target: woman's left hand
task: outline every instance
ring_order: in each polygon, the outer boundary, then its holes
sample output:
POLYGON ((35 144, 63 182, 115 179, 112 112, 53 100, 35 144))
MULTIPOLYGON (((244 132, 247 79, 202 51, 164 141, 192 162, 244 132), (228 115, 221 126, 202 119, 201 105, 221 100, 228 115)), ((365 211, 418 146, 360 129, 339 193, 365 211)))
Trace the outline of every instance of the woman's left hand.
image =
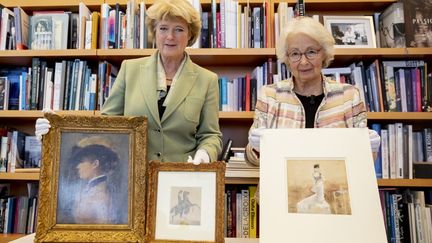
POLYGON ((196 165, 199 165, 201 163, 208 163, 210 162, 210 158, 206 150, 202 149, 198 149, 193 160, 191 156, 190 155, 187 162, 192 163, 196 165))

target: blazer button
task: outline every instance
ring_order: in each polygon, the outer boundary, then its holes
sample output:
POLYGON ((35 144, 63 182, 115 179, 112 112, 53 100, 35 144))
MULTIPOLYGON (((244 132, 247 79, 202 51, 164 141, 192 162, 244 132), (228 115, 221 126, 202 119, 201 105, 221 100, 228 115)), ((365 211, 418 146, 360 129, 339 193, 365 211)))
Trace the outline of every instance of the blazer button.
POLYGON ((162 153, 160 152, 159 152, 155 154, 159 157, 161 157, 162 153))
POLYGON ((160 129, 156 129, 156 132, 160 133, 162 131, 160 129))

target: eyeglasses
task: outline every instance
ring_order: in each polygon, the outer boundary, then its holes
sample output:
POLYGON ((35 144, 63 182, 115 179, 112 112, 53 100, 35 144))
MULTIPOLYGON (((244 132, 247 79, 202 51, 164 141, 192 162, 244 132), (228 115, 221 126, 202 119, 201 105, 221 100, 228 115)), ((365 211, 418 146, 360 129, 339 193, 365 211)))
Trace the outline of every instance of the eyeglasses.
POLYGON ((317 57, 319 52, 321 49, 316 50, 314 49, 310 49, 303 52, 301 52, 296 50, 289 53, 288 56, 289 60, 293 62, 297 62, 301 60, 302 55, 306 55, 305 56, 308 60, 312 60, 316 58, 317 57))

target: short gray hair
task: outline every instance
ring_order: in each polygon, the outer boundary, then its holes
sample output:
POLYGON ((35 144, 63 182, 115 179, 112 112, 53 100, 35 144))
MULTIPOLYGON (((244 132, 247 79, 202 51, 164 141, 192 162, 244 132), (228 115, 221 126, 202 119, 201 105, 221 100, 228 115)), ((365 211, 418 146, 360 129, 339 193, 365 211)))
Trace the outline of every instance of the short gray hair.
POLYGON ((333 37, 329 31, 318 21, 310 17, 302 16, 303 17, 298 17, 288 22, 287 27, 283 30, 282 30, 277 43, 276 52, 278 58, 280 62, 284 63, 289 66, 287 52, 289 48, 287 40, 289 36, 300 34, 304 34, 318 42, 324 50, 325 58, 323 62, 323 68, 327 68, 334 59, 334 47, 335 41, 333 37))

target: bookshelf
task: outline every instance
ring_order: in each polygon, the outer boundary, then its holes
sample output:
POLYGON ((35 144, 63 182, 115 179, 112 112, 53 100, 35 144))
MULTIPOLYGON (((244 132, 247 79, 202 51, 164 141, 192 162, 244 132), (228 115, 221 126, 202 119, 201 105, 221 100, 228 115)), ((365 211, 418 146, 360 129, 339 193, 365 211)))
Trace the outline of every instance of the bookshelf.
MULTIPOLYGON (((218 73, 230 76, 247 71, 251 71, 255 66, 259 65, 271 58, 276 59, 276 48, 236 48, 232 49, 226 48, 186 49, 194 62, 218 73)), ((126 59, 149 56, 156 50, 152 49, 107 49, 75 50, 70 49, 66 50, 9 50, 0 52, 0 66, 30 66, 33 57, 37 57, 55 60, 72 59, 78 58, 95 63, 100 60, 106 60, 118 66, 126 59)), ((335 59, 331 67, 335 67, 361 61, 372 61, 376 59, 397 60, 405 60, 423 59, 429 63, 432 58, 432 48, 352 48, 348 49, 336 49, 335 59)), ((319 14, 334 15, 341 14, 348 15, 371 14, 382 11, 397 0, 308 0, 306 4, 306 13, 311 14, 319 14)), ((233 146, 238 147, 247 145, 247 132, 253 120, 254 112, 220 112, 219 117, 221 129, 224 135, 224 144, 229 137, 235 138, 233 146)), ((368 124, 377 123, 385 124, 397 122, 406 122, 412 124, 418 128, 432 125, 432 112, 369 112, 368 117, 368 124)), ((64 0, 40 2, 32 0, 3 0, 1 5, 11 8, 19 5, 28 13, 34 10, 78 10, 78 0, 64 0)), ((0 111, 0 124, 16 128, 29 133, 34 133, 34 123, 36 119, 43 116, 42 111, 0 111)), ((432 179, 379 179, 378 187, 419 188, 432 188, 432 179)), ((0 182, 8 182, 19 185, 29 181, 39 181, 39 172, 29 173, 0 173, 0 182)), ((234 172, 226 176, 226 185, 249 184, 257 184, 259 179, 254 175, 249 175, 236 176, 234 172)), ((104 2, 112 5, 118 2, 124 7, 127 0, 82 0, 92 10, 100 10, 100 4, 104 2)), ((99 115, 99 111, 59 111, 59 113, 69 113, 85 115, 99 115)), ((269 0, 276 10, 279 3, 286 2, 291 6, 295 5, 296 0, 269 0)), ((262 4, 263 0, 239 0, 240 5, 248 2, 252 5, 262 4)), ((0 243, 8 241, 19 236, 9 234, 0 239, 0 243)), ((211 4, 211 0, 201 0, 203 7, 208 9, 211 4)), ((258 242, 253 240, 247 241, 231 238, 229 242, 258 242)), ((157 0, 145 0, 146 4, 150 5, 157 0)))

